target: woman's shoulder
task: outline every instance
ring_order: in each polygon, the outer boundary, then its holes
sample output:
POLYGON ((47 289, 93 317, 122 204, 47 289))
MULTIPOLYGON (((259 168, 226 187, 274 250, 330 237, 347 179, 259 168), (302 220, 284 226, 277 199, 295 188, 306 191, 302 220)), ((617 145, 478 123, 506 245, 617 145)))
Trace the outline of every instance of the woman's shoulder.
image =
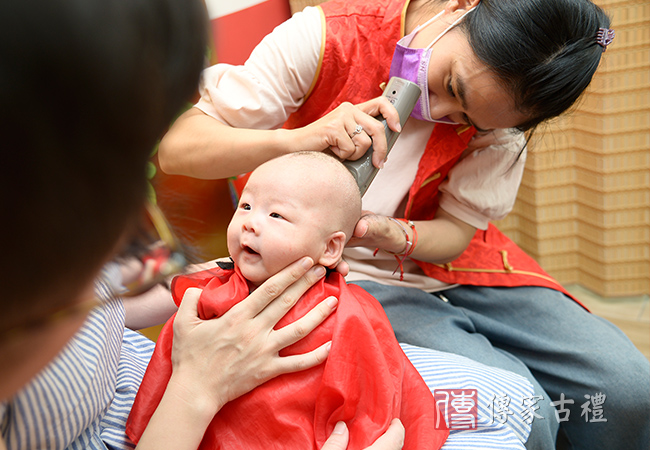
MULTIPOLYGON (((120 300, 109 300, 92 310, 84 324, 58 356, 9 402, 4 404, 0 413, 0 421, 3 425, 3 432, 8 448, 65 448, 77 441, 92 442, 99 429, 99 422, 114 398, 124 332, 124 309, 120 300)), ((108 298, 108 287, 98 286, 97 295, 108 298)))

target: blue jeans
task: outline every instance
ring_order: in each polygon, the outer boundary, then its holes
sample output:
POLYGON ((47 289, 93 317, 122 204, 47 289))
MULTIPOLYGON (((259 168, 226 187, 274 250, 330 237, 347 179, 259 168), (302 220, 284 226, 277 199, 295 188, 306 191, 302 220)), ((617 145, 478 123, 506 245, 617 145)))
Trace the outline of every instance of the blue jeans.
MULTIPOLYGON (((533 420, 531 435, 527 444, 528 449, 554 449, 559 424, 574 449, 640 450, 650 449, 650 363, 615 325, 590 313, 560 292, 539 287, 497 288, 460 286, 433 295, 417 289, 388 286, 366 281, 356 283, 377 298, 383 306, 395 331, 397 341, 462 355, 488 365, 512 371, 529 379, 535 388, 535 395, 544 397, 534 405, 539 407, 533 420), (606 395, 604 403, 597 405, 601 393, 606 395)), ((517 414, 522 410, 521 400, 512 399, 510 410, 517 414)))

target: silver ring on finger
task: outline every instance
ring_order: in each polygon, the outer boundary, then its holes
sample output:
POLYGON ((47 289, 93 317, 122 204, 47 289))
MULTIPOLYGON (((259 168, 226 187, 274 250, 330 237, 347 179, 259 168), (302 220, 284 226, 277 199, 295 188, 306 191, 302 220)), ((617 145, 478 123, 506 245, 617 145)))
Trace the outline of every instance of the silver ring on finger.
POLYGON ((361 125, 357 124, 354 130, 350 136, 352 138, 357 135, 364 131, 363 127, 361 125))

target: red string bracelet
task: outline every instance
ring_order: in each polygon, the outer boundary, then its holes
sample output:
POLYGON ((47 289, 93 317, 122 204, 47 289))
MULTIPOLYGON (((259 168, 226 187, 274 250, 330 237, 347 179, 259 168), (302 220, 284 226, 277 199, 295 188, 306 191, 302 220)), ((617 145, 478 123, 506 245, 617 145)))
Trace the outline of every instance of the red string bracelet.
MULTIPOLYGON (((389 217, 387 218, 398 224, 404 234, 405 240, 406 242, 404 251, 400 253, 395 253, 385 250, 385 252, 394 255, 398 263, 398 267, 400 271, 400 281, 403 281, 404 275, 403 263, 407 257, 411 255, 414 251, 418 241, 418 234, 415 225, 412 221, 405 219, 389 217), (410 239, 407 229, 402 224, 402 222, 408 225, 413 232, 413 240, 410 239)), ((380 248, 376 248, 373 254, 373 256, 377 254, 380 248)), ((393 273, 393 274, 397 271, 397 267, 393 273)))

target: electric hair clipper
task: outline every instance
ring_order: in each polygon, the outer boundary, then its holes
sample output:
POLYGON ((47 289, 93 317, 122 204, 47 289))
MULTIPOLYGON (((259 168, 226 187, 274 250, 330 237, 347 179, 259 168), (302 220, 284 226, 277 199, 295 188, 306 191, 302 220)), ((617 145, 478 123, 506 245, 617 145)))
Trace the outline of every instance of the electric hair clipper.
MULTIPOLYGON (((392 77, 387 84, 382 95, 389 99, 398 112, 402 129, 416 104, 421 92, 420 88, 414 83, 398 77, 392 77)), ((364 195, 377 173, 379 169, 372 165, 373 146, 371 145, 365 154, 359 159, 355 161, 346 160, 343 163, 354 176, 360 189, 361 195, 364 195)), ((385 119, 381 115, 374 117, 383 123, 387 142, 387 155, 392 148, 400 133, 394 131, 389 128, 385 119)))

